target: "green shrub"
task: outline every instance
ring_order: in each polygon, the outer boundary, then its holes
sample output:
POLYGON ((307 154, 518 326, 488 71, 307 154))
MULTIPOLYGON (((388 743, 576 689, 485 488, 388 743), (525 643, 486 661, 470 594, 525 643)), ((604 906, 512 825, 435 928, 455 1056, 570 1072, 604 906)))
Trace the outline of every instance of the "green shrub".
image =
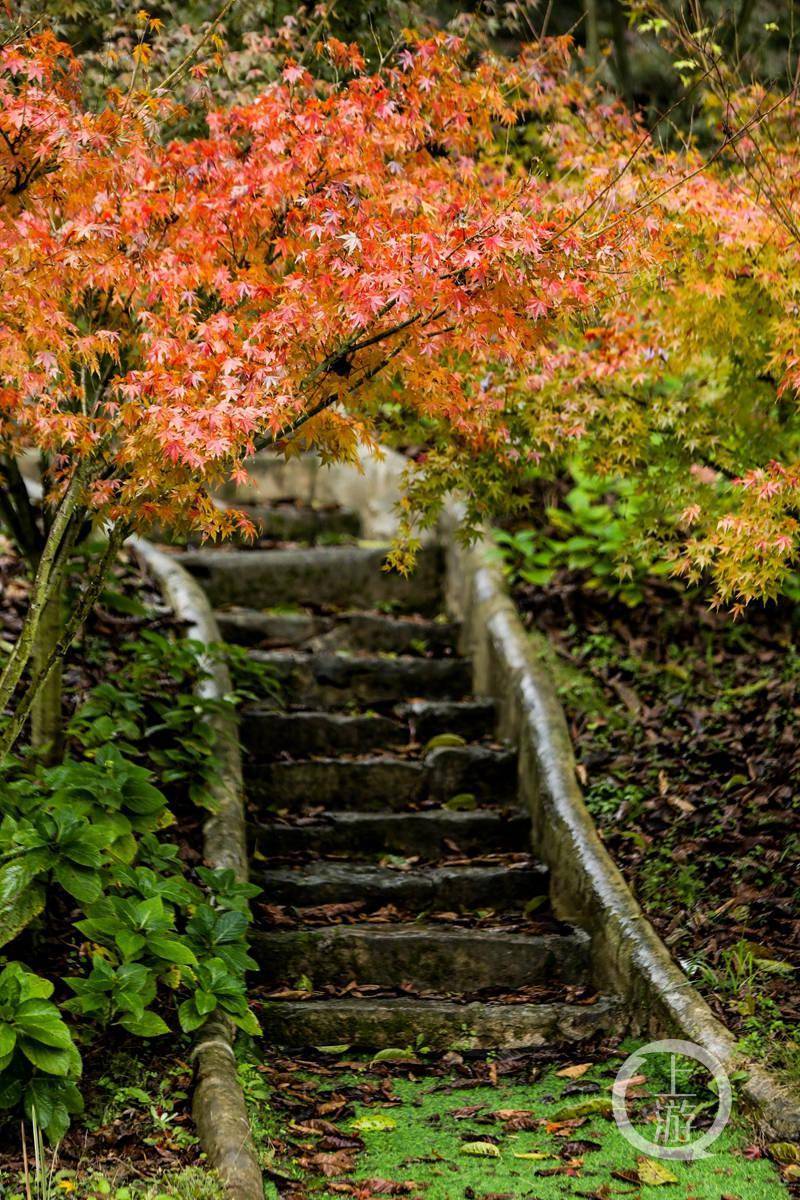
POLYGON ((623 481, 611 481, 589 475, 573 464, 571 472, 574 483, 561 505, 546 508, 545 520, 540 526, 513 531, 497 530, 495 536, 506 571, 512 583, 524 582, 536 586, 547 586, 560 570, 582 572, 585 587, 598 589, 632 607, 644 600, 643 587, 647 579, 669 575, 672 566, 638 538, 637 531, 638 505, 632 488, 623 481))
MULTIPOLYGON (((82 971, 62 981, 72 994, 58 1005, 51 1000, 53 984, 12 963, 0 975, 0 1109, 25 1108, 52 1141, 61 1137, 80 1104, 81 1060, 65 1018, 81 1025, 83 1040, 114 1024, 135 1037, 154 1038, 176 1030, 190 1033, 218 1010, 253 1036, 260 1030, 246 1000, 245 973, 257 966, 247 952, 250 900, 260 889, 237 881, 232 871, 199 867, 190 879, 168 832, 176 824, 169 803, 211 805, 209 785, 217 766, 206 717, 239 701, 242 691, 220 701, 197 698, 196 686, 209 667, 202 644, 147 632, 123 648, 124 662, 113 680, 94 687, 69 723, 70 755, 59 766, 43 769, 31 760, 6 762, 0 828, 0 912, 9 936, 20 929, 12 913, 34 889, 45 898, 45 912, 79 909, 72 925, 92 949, 82 971), (68 904, 52 905, 59 893, 68 904)), ((274 676, 256 667, 244 677, 244 694, 275 692, 274 676)), ((242 658, 218 646, 212 656, 227 655, 235 671, 242 658)))
POLYGON ((68 1127, 71 1115, 82 1110, 82 1100, 75 1082, 81 1075, 81 1058, 59 1009, 51 1000, 54 989, 50 982, 32 973, 22 963, 10 962, 0 973, 0 1109, 7 1110, 21 1105, 28 1119, 37 1121, 53 1140, 60 1138, 68 1127))

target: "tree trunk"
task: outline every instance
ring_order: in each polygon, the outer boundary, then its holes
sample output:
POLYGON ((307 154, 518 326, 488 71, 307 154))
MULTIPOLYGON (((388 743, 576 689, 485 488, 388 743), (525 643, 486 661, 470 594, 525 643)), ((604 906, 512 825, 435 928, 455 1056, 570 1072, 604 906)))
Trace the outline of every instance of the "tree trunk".
POLYGON ((34 576, 30 601, 23 627, 0 676, 0 713, 7 706, 38 644, 40 622, 50 597, 56 594, 80 524, 80 512, 76 515, 80 494, 88 476, 89 463, 79 465, 55 513, 34 576))
MULTIPOLYGON (((64 748, 64 723, 62 719, 62 681, 61 660, 57 659, 37 694, 31 709, 31 745, 37 755, 48 767, 61 760, 61 753, 64 748)), ((32 658, 32 673, 37 674, 46 667, 59 641, 64 624, 64 585, 60 579, 44 607, 32 658)))
MULTIPOLYGON (((58 657, 37 693, 31 709, 31 744, 40 759, 48 765, 53 765, 61 760, 63 748, 63 713, 62 662, 58 657)), ((44 608, 36 639, 32 662, 32 672, 34 676, 45 669, 59 642, 64 626, 63 597, 63 581, 59 579, 44 608)))
POLYGON ((598 5, 597 0, 584 0, 586 31, 586 42, 587 56, 590 66, 596 69, 600 62, 600 46, 598 5))
MULTIPOLYGON (((129 531, 127 525, 119 524, 111 531, 105 550, 88 579, 66 622, 56 631, 55 626, 48 626, 48 637, 55 635, 48 653, 44 653, 44 642, 39 643, 38 630, 42 614, 37 621, 37 634, 34 641, 41 663, 31 674, 31 678, 22 696, 15 705, 10 719, 0 734, 0 762, 12 751, 25 726, 40 692, 52 671, 57 669, 60 675, 63 658, 89 615, 100 594, 118 552, 129 531)), ((60 700, 57 709, 51 702, 50 721, 54 712, 61 716, 60 700)), ((61 726, 59 721, 57 737, 61 736, 61 726)), ((58 614, 63 620, 63 611, 58 610, 58 614)), ((30 611, 25 622, 30 620, 30 611)))

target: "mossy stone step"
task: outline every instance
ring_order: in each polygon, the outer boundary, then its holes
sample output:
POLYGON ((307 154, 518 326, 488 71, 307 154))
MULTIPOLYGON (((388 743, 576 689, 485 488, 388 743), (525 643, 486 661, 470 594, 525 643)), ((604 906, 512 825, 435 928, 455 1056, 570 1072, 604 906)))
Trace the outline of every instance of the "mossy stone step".
POLYGON ((215 614, 220 631, 226 641, 250 647, 274 648, 303 646, 315 650, 340 650, 378 654, 396 654, 423 657, 446 654, 454 651, 458 635, 458 624, 430 620, 423 618, 404 618, 369 612, 353 611, 332 616, 304 612, 267 612, 243 608, 232 610, 217 610, 215 614))
POLYGON ((471 686, 471 662, 466 659, 427 659, 407 657, 394 658, 326 652, 304 654, 299 652, 252 650, 251 655, 257 661, 271 666, 282 687, 282 699, 286 705, 307 708, 342 708, 352 705, 367 707, 395 705, 411 698, 461 698, 469 693, 471 686))
POLYGON ((299 908, 359 900, 376 909, 391 904, 408 911, 501 909, 517 906, 546 891, 548 878, 547 869, 539 864, 512 867, 504 863, 488 866, 433 867, 402 870, 350 862, 343 863, 321 861, 299 869, 267 869, 256 876, 270 902, 299 908))
POLYGON ((467 1003, 407 999, 351 1000, 266 1001, 262 1008, 262 1023, 269 1032, 270 1043, 294 1047, 345 1044, 359 1048, 383 1049, 413 1045, 418 1039, 432 1049, 526 1049, 566 1043, 578 1043, 599 1033, 620 1032, 624 1029, 624 1015, 617 1001, 600 997, 594 1005, 467 1003))
POLYGON ((262 968, 261 978, 289 984, 306 974, 315 987, 355 982, 387 986, 407 983, 414 987, 449 992, 465 992, 498 986, 509 990, 557 981, 580 986, 588 981, 588 935, 577 932, 536 936, 415 924, 409 926, 388 925, 345 926, 308 930, 255 933, 250 949, 262 968))
POLYGON ((466 853, 527 850, 530 839, 530 819, 526 812, 501 813, 492 811, 460 812, 439 808, 419 812, 375 813, 345 811, 326 814, 306 822, 292 823, 277 820, 251 826, 251 840, 263 855, 282 856, 298 852, 320 852, 324 854, 347 852, 355 856, 383 853, 438 859, 445 850, 445 841, 466 853))
POLYGON ((241 717, 241 739, 251 761, 266 761, 290 751, 295 757, 327 757, 337 754, 367 753, 379 749, 389 749, 408 744, 412 739, 423 744, 442 734, 454 734, 469 741, 490 734, 493 726, 494 706, 491 702, 475 701, 452 702, 417 701, 397 706, 391 715, 361 714, 321 710, 288 712, 269 706, 254 705, 243 710, 241 717))
POLYGON ((443 746, 430 750, 423 758, 429 795, 443 802, 459 794, 473 794, 478 801, 496 804, 506 804, 513 800, 517 791, 517 754, 510 750, 499 750, 481 746, 467 745, 463 746, 443 746))
POLYGON ((397 705, 397 718, 408 722, 409 731, 415 741, 425 745, 433 738, 439 737, 441 733, 456 733, 469 743, 493 733, 497 712, 493 700, 424 700, 420 699, 397 705))
POLYGON ((315 760, 245 764, 245 777, 249 799, 273 809, 319 806, 369 810, 400 809, 422 799, 426 791, 426 773, 423 763, 382 756, 356 760, 334 758, 315 760))
POLYGON ((383 755, 359 759, 331 758, 246 764, 245 773, 250 798, 274 808, 295 807, 309 804, 361 810, 398 809, 423 800, 444 802, 461 795, 470 795, 475 803, 508 804, 515 796, 516 756, 510 752, 467 746, 432 750, 421 761, 383 755))
POLYGON ((318 620, 313 614, 304 612, 262 612, 246 609, 216 610, 215 616, 222 638, 227 642, 245 647, 280 648, 305 647, 318 631, 318 620))
POLYGON ((420 698, 398 706, 396 712, 397 717, 407 723, 413 740, 424 745, 433 738, 442 734, 455 734, 470 742, 491 735, 495 725, 496 715, 495 703, 490 700, 429 700, 420 698))
POLYGON ((354 597, 364 606, 394 605, 400 610, 426 612, 437 611, 441 601, 441 552, 436 546, 425 547, 420 551, 415 569, 407 578, 383 569, 389 546, 381 545, 268 550, 230 550, 200 549, 181 552, 175 557, 202 583, 214 608, 237 605, 253 608, 268 608, 291 604, 315 608, 326 607, 351 608, 354 597))
POLYGON ((359 538, 362 528, 361 518, 357 512, 349 508, 332 505, 320 507, 294 502, 260 504, 233 503, 229 506, 246 514, 254 524, 260 537, 276 541, 290 541, 314 543, 321 538, 359 538))
POLYGON ((403 655, 439 655, 455 652, 460 626, 454 622, 406 618, 375 613, 357 611, 343 614, 328 622, 329 628, 319 635, 319 647, 325 649, 346 649, 376 653, 393 653, 403 655))
POLYGON ((400 746, 409 743, 408 727, 399 721, 378 714, 362 715, 320 711, 288 712, 267 708, 250 708, 242 711, 240 728, 242 743, 251 761, 267 761, 288 751, 299 757, 328 756, 339 753, 347 754, 368 753, 373 750, 400 746))

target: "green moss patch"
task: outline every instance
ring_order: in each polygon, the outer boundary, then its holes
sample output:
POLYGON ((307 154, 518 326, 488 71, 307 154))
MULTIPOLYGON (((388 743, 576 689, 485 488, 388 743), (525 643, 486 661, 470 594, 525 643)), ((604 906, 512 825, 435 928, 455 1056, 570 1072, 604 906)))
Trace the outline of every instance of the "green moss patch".
MULTIPOLYGON (((600 1054, 588 1068, 579 1059, 540 1066, 530 1054, 515 1060, 464 1062, 456 1056, 393 1063, 356 1061, 344 1051, 336 1064, 334 1054, 248 1066, 244 1073, 271 1194, 285 1200, 351 1195, 363 1200, 386 1195, 418 1196, 427 1200, 505 1200, 574 1197, 602 1200, 626 1197, 643 1200, 672 1196, 687 1200, 785 1200, 788 1193, 779 1171, 742 1120, 735 1119, 701 1162, 668 1162, 644 1156, 623 1137, 610 1114, 611 1085, 622 1056, 600 1054)), ((656 1096, 661 1086, 655 1078, 642 1087, 635 1105, 635 1127, 653 1139, 658 1125, 656 1096)))

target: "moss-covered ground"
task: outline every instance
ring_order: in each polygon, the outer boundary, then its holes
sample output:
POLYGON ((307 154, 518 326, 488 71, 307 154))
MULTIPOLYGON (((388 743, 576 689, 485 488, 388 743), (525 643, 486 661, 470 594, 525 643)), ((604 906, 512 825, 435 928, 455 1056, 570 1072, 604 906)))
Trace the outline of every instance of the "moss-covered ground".
MULTIPOLYGON (((470 1064, 424 1061, 397 1063, 358 1061, 345 1052, 338 1064, 325 1056, 247 1065, 243 1071, 268 1180, 267 1195, 292 1200, 404 1195, 432 1200, 517 1200, 553 1200, 557 1197, 648 1200, 673 1196, 688 1200, 786 1200, 791 1190, 766 1146, 758 1142, 752 1129, 737 1115, 703 1160, 692 1162, 666 1162, 644 1156, 624 1139, 610 1114, 611 1085, 623 1055, 600 1058, 587 1067, 580 1059, 540 1066, 524 1059, 516 1070, 511 1060, 470 1064)), ((662 1086, 655 1076, 638 1086, 634 1126, 653 1139, 658 1118, 657 1096, 662 1086)), ((714 1102, 708 1092, 693 1103, 714 1102)))

